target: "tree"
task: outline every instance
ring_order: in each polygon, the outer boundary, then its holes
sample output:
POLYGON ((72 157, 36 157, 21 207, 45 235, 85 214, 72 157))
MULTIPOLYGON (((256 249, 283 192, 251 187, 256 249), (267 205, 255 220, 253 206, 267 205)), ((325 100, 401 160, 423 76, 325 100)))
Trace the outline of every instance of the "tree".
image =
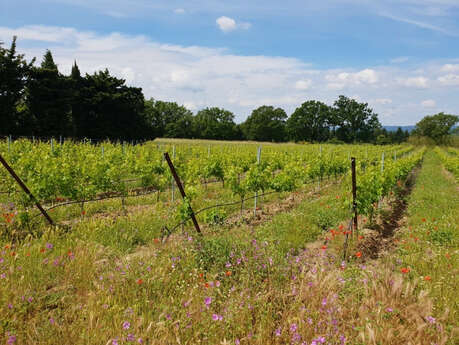
POLYGON ((359 103, 353 99, 341 95, 338 100, 334 102, 335 110, 334 125, 338 127, 336 133, 339 139, 346 142, 365 141, 363 142, 371 141, 375 130, 381 127, 378 117, 368 105, 367 103, 359 103))
POLYGON ((23 122, 24 112, 24 107, 21 105, 23 101, 24 89, 27 82, 29 72, 35 60, 34 59, 28 64, 23 55, 16 53, 16 37, 14 35, 10 48, 6 49, 2 48, 0 42, 0 134, 6 135, 11 134, 22 135, 27 134, 24 129, 29 126, 23 122))
POLYGON ((199 111, 194 118, 194 132, 198 138, 209 139, 232 140, 237 138, 236 125, 234 121, 235 116, 232 112, 216 107, 206 108, 199 111))
POLYGON ((300 107, 297 108, 287 121, 286 127, 290 138, 296 141, 304 140, 307 141, 324 141, 328 139, 330 134, 329 126, 332 124, 332 109, 327 105, 318 101, 311 100, 303 103, 300 107))
POLYGON ((86 74, 80 89, 81 105, 81 114, 85 117, 79 118, 77 125, 80 134, 90 138, 103 139, 138 139, 148 137, 148 130, 147 123, 144 116, 144 97, 141 88, 129 87, 125 85, 125 80, 111 76, 107 69, 104 71, 100 71, 90 75, 86 74))
POLYGON ((192 119, 193 115, 192 112, 183 106, 179 106, 177 103, 173 102, 156 101, 153 99, 145 101, 145 118, 152 133, 152 137, 170 137, 191 138, 195 135, 192 130, 192 119))
POLYGON ((241 127, 247 140, 264 141, 273 141, 280 142, 286 140, 285 129, 287 116, 284 110, 280 108, 275 108, 271 106, 261 106, 253 111, 241 127))
POLYGON ((59 73, 57 66, 54 62, 51 52, 47 49, 40 67, 33 67, 30 72, 30 77, 27 84, 26 93, 26 104, 31 118, 34 118, 37 124, 34 134, 45 136, 72 135, 71 102, 71 90, 68 82, 68 78, 59 73))
POLYGON ((425 116, 422 120, 417 123, 415 128, 413 134, 417 136, 423 136, 431 138, 437 144, 445 144, 449 135, 451 130, 455 124, 459 122, 459 116, 446 114, 442 112, 435 115, 429 116, 425 116))

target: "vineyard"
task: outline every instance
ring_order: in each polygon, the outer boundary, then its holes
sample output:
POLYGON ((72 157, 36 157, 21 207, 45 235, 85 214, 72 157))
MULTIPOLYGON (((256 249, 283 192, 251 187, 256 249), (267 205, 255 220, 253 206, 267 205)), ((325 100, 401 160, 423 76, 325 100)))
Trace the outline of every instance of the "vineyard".
POLYGON ((455 344, 458 300, 454 295, 457 272, 457 239, 459 151, 450 147, 430 149, 405 145, 380 146, 362 145, 240 143, 185 140, 158 140, 141 144, 5 140, 0 142, 0 156, 31 192, 27 194, 6 168, 0 166, 0 294, 0 339, 21 339, 18 343, 55 344, 57 339, 65 339, 63 343, 118 344, 132 343, 173 344, 455 344), (431 184, 432 174, 439 185, 431 184), (193 225, 195 215, 199 229, 193 225))

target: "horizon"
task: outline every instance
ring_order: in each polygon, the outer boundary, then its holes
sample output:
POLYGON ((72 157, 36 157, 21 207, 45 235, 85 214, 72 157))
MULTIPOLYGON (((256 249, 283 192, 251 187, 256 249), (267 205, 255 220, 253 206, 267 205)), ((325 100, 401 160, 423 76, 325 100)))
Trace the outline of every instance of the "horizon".
POLYGON ((324 1, 311 4, 290 0, 280 5, 273 1, 244 3, 238 0, 228 4, 212 1, 176 1, 152 3, 142 0, 108 2, 80 0, 43 0, 36 2, 28 1, 0 4, 0 40, 8 47, 14 34, 18 36, 17 49, 29 61, 35 56, 40 63, 46 49, 50 49, 61 73, 68 74, 75 59, 82 73, 90 73, 107 68, 113 75, 125 79, 128 85, 141 87, 146 98, 176 102, 185 106, 194 112, 205 107, 221 107, 233 112, 237 123, 243 122, 252 110, 264 104, 283 108, 289 115, 305 101, 312 99, 331 105, 341 94, 368 104, 378 115, 383 126, 413 126, 425 116, 441 112, 456 114, 459 102, 455 96, 459 91, 459 5, 455 0, 402 0, 395 4, 389 0, 381 0, 376 4, 363 0, 324 1))

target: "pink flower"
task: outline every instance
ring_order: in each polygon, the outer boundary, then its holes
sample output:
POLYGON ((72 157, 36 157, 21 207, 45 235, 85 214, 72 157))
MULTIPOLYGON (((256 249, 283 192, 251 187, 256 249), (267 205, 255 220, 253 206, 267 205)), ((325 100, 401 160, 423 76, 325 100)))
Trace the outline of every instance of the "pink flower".
POLYGON ((208 308, 209 306, 212 302, 212 298, 210 297, 206 297, 205 300, 205 304, 208 308))
POLYGON ((125 322, 124 321, 122 325, 123 329, 124 329, 126 330, 130 328, 130 322, 126 321, 125 322))

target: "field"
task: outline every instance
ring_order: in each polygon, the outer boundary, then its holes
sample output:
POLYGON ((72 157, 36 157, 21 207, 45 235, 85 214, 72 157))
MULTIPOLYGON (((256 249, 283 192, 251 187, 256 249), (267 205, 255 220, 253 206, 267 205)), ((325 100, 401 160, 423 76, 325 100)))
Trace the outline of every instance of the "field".
POLYGON ((43 142, 20 141, 0 141, 0 153, 29 188, 35 199, 25 194, 4 168, 0 166, 0 342, 10 344, 349 344, 458 344, 458 287, 459 157, 457 149, 438 147, 351 145, 310 145, 180 140, 158 140, 140 145, 43 142), (182 199, 164 156, 165 151, 169 153, 187 197, 182 199), (354 210, 352 193, 351 156, 356 158, 356 197, 354 210), (56 225, 50 225, 33 204, 38 200, 56 225), (193 211, 202 232, 197 232, 190 219, 193 211), (358 213, 358 230, 351 227, 354 211, 358 213))

